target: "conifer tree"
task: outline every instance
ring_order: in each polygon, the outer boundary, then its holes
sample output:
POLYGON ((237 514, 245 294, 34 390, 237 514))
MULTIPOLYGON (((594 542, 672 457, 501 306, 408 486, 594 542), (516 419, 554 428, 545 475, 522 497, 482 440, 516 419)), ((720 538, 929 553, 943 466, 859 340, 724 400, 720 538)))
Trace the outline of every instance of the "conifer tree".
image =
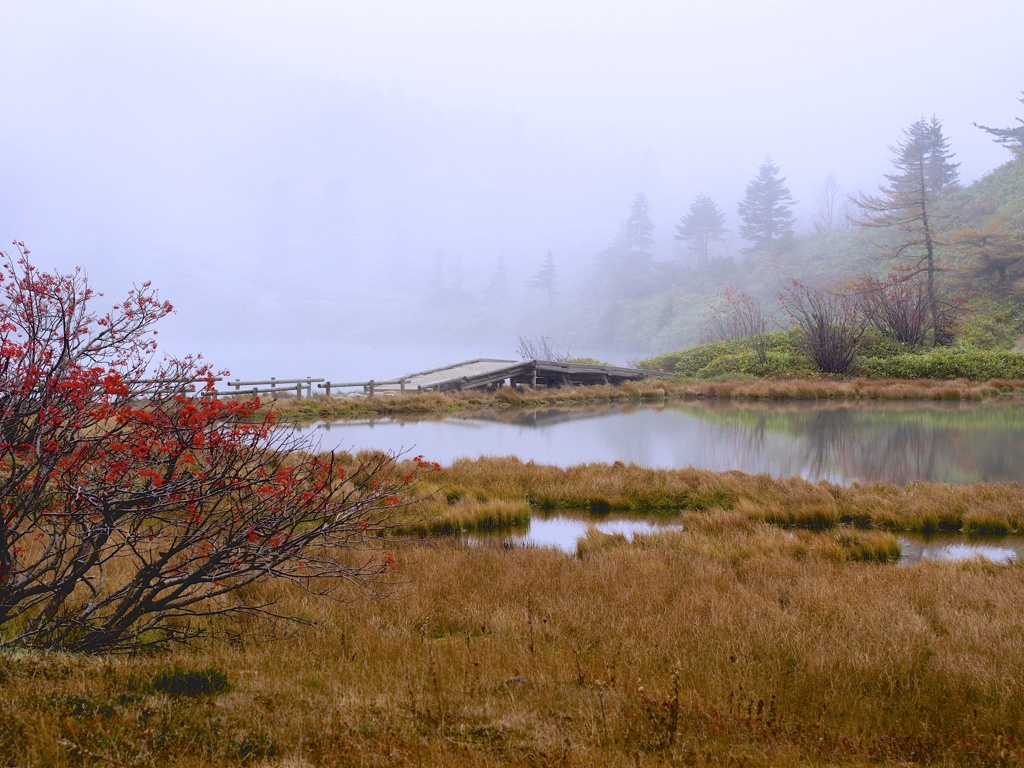
POLYGON ((936 203, 940 196, 958 185, 958 163, 954 163, 939 121, 934 117, 929 120, 922 117, 903 130, 903 138, 890 148, 894 171, 885 175, 886 184, 880 185, 878 195, 858 195, 854 200, 861 212, 857 225, 876 228, 894 228, 905 235, 891 255, 907 278, 920 274, 925 276, 928 312, 935 341, 941 343, 948 340, 950 332, 940 307, 936 283, 937 218, 936 203))
POLYGON ((707 262, 712 244, 723 240, 726 231, 724 215, 713 200, 708 195, 700 194, 690 204, 688 213, 684 215, 676 226, 675 240, 686 242, 690 251, 694 252, 701 263, 707 262))
POLYGON ((607 296, 639 296, 650 290, 653 279, 653 236, 654 224, 650 221, 646 196, 639 192, 631 205, 628 217, 621 225, 617 237, 597 255, 596 288, 607 296))
POLYGON ((496 262, 495 268, 487 287, 486 294, 488 301, 500 304, 508 300, 510 291, 507 271, 506 260, 503 252, 499 252, 496 262))
MULTIPOLYGON (((1014 118, 1020 125, 1014 127, 1004 128, 993 128, 973 123, 974 126, 986 132, 995 137, 993 140, 1008 148, 1019 156, 1024 156, 1024 119, 1018 118, 1014 118)), ((1024 105, 1024 96, 1019 101, 1024 105)))
POLYGON ((654 239, 653 234, 654 226, 649 217, 649 206, 646 196, 642 193, 638 193, 631 204, 630 213, 624 225, 624 244, 629 251, 639 257, 651 257, 654 239))
POLYGON ((751 254, 768 252, 792 237, 795 218, 789 207, 795 203, 784 183, 786 178, 779 178, 779 169, 769 157, 759 167, 758 175, 747 185, 744 200, 738 205, 738 211, 744 223, 740 226, 740 234, 753 245, 743 252, 751 254))
POLYGON ((546 253, 545 258, 537 272, 527 283, 528 287, 543 290, 547 296, 549 306, 553 305, 556 291, 557 273, 554 256, 552 252, 549 248, 546 253))

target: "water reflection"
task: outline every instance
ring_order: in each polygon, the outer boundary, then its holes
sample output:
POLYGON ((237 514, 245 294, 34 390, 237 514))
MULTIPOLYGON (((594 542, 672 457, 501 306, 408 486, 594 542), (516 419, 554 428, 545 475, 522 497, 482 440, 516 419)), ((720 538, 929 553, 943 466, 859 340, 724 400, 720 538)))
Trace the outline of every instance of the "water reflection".
POLYGON ((917 480, 945 482, 1024 482, 1024 406, 998 403, 822 403, 748 404, 702 402, 667 406, 617 406, 577 408, 513 409, 438 419, 377 419, 323 423, 302 429, 320 435, 324 449, 412 449, 446 465, 461 457, 514 455, 525 461, 562 466, 594 462, 630 462, 653 468, 699 467, 718 471, 737 470, 844 483, 859 481, 887 481, 902 485, 917 480))
POLYGON ((602 533, 612 535, 621 535, 629 542, 637 535, 648 535, 663 532, 683 529, 682 523, 630 518, 605 517, 596 521, 592 518, 556 515, 550 517, 532 519, 524 531, 484 536, 475 534, 466 536, 466 541, 471 544, 485 539, 491 541, 497 538, 513 546, 529 546, 554 547, 570 554, 576 553, 578 542, 587 535, 588 526, 592 526, 602 533))
POLYGON ((905 535, 899 537, 902 548, 901 562, 907 564, 931 560, 954 560, 958 561, 979 558, 1002 564, 1020 562, 1024 554, 1024 537, 1012 536, 986 538, 966 537, 962 535, 949 535, 929 537, 905 535))

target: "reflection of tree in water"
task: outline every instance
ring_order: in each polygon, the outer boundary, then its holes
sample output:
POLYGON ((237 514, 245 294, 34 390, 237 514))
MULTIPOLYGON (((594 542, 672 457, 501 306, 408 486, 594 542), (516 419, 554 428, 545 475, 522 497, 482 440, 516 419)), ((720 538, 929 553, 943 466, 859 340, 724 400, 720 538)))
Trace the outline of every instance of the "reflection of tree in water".
POLYGON ((809 422, 804 445, 805 459, 811 476, 886 481, 903 485, 915 479, 934 479, 939 440, 950 433, 946 430, 935 429, 920 423, 895 423, 885 429, 865 430, 852 410, 844 408, 817 412, 809 422))
POLYGON ((844 474, 840 458, 858 449, 858 439, 854 435, 852 414, 846 408, 815 411, 810 414, 802 430, 805 440, 800 444, 803 462, 807 469, 806 474, 811 477, 831 477, 844 474))
POLYGON ((1022 479, 1022 467, 1013 457, 1019 454, 1022 438, 1020 426, 1000 421, 994 423, 987 413, 976 411, 957 412, 951 421, 949 413, 930 412, 932 417, 905 419, 899 413, 881 414, 853 410, 842 412, 821 412, 813 419, 807 434, 807 455, 814 472, 824 474, 830 466, 844 478, 887 481, 902 485, 915 480, 958 482, 981 480, 1005 482, 1022 479))
POLYGON ((770 471, 843 481, 886 481, 902 485, 917 479, 950 482, 990 481, 995 482, 1024 481, 1024 467, 1018 458, 1024 445, 1024 407, 988 404, 814 404, 731 405, 688 409, 719 426, 717 431, 735 453, 737 467, 759 466, 758 456, 765 450, 795 452, 788 472, 785 459, 777 456, 770 471), (779 437, 791 438, 781 443, 779 437))
POLYGON ((722 454, 733 457, 729 462, 738 468, 748 468, 747 471, 764 465, 765 459, 766 438, 768 431, 768 417, 766 413, 759 413, 756 418, 744 424, 730 423, 715 424, 714 439, 716 446, 715 453, 722 454))
POLYGON ((614 414, 627 414, 635 412, 641 407, 635 404, 602 405, 531 408, 517 408, 501 410, 485 410, 461 414, 462 419, 504 423, 517 426, 542 428, 558 424, 605 417, 614 414))
POLYGON ((860 411, 843 410, 816 414, 807 433, 807 458, 815 476, 826 476, 829 469, 848 479, 879 480, 901 485, 917 480, 960 482, 977 480, 1003 482, 1022 479, 1022 467, 1013 457, 1020 455, 1021 429, 1003 424, 992 424, 989 418, 974 418, 985 414, 960 413, 952 426, 947 418, 901 419, 895 414, 884 420, 860 411))

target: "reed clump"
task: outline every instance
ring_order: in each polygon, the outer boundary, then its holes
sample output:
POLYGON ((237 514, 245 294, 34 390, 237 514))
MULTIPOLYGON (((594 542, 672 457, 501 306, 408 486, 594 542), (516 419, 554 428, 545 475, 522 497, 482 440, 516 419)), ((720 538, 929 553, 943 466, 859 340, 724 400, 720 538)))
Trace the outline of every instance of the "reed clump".
POLYGON ((576 553, 578 557, 587 557, 598 551, 611 547, 628 546, 629 542, 624 534, 618 533, 607 533, 600 530, 594 525, 589 525, 585 536, 578 541, 576 553))

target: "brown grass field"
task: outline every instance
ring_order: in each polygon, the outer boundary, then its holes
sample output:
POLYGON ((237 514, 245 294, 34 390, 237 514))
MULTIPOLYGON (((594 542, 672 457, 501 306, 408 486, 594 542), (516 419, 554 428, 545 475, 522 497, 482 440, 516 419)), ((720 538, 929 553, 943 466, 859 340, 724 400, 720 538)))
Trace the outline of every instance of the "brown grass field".
POLYGON ((982 518, 1020 531, 1022 495, 1018 486, 839 486, 690 470, 661 472, 616 464, 559 469, 496 459, 460 462, 431 477, 435 485, 413 515, 424 521, 409 530, 501 529, 545 508, 621 508, 674 517, 683 529, 631 541, 592 529, 574 557, 554 550, 491 544, 468 546, 449 536, 412 539, 398 550, 400 563, 386 598, 372 598, 341 590, 337 601, 314 598, 294 586, 269 581, 239 599, 274 599, 281 610, 308 622, 270 628, 255 624, 235 643, 215 639, 153 655, 93 657, 18 651, 0 654, 0 764, 23 766, 124 765, 390 766, 917 765, 1024 766, 1024 567, 975 561, 900 565, 894 530, 962 527, 982 518), (227 685, 174 692, 159 680, 192 678, 204 669, 227 685))

